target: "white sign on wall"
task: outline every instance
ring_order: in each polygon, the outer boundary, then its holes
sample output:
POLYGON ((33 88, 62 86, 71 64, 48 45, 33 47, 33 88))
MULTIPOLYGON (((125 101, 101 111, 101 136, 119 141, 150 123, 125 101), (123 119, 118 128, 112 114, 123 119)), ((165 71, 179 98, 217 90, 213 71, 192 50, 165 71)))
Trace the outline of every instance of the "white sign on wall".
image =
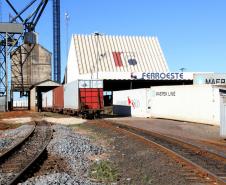
POLYGON ((209 73, 203 74, 199 73, 201 74, 194 74, 194 77, 193 84, 199 85, 204 84, 226 84, 226 73, 209 73))
POLYGON ((167 73, 163 72, 133 72, 135 73, 131 73, 131 77, 132 79, 136 79, 153 80, 188 80, 187 75, 187 73, 185 77, 185 73, 181 72, 165 72, 167 73))

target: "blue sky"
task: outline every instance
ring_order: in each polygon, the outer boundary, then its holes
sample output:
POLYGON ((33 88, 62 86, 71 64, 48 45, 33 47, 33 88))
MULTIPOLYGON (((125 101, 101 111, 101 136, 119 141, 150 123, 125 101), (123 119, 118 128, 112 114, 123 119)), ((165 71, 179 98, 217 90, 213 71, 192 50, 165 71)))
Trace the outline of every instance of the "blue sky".
MULTIPOLYGON (((69 27, 69 36, 74 33, 85 34, 90 34, 96 31, 106 34, 115 35, 136 35, 157 36, 159 40, 170 69, 170 71, 177 71, 183 67, 190 71, 225 72, 226 70, 226 0, 136 0, 61 0, 61 24, 62 66, 62 73, 63 75, 66 62, 66 32, 64 16, 65 12, 68 12, 70 16, 69 27)), ((50 1, 35 31, 39 32, 39 41, 43 46, 52 51, 52 1, 50 1)), ((3 2, 3 18, 6 19, 9 11, 8 6, 3 2)), ((15 0, 10 0, 20 9, 22 1, 15 0)), ((29 0, 25 0, 22 2, 29 2, 29 0)))

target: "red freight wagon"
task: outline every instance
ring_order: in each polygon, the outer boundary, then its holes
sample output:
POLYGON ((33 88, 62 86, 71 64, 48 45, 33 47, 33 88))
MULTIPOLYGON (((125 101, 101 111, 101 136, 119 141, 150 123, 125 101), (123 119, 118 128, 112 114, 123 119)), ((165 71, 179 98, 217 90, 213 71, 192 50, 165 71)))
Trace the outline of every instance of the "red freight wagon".
POLYGON ((64 112, 66 113, 82 115, 82 117, 99 117, 104 108, 103 97, 103 81, 101 80, 77 80, 70 83, 64 85, 64 112))
POLYGON ((63 112, 64 104, 64 87, 62 86, 60 86, 54 89, 53 90, 53 112, 63 112))
POLYGON ((80 99, 80 103, 81 109, 87 109, 94 110, 103 109, 103 89, 99 88, 80 88, 79 91, 80 99))

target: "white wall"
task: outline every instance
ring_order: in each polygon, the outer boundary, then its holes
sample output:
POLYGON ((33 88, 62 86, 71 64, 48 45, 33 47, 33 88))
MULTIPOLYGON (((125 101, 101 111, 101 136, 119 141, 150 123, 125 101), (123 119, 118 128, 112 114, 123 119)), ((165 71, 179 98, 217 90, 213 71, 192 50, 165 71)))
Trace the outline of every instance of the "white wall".
POLYGON ((42 94, 42 108, 52 108, 53 104, 53 90, 43 93, 42 94))
POLYGON ((223 101, 218 87, 209 85, 183 85, 178 86, 160 86, 152 87, 149 89, 138 89, 119 91, 113 91, 113 110, 115 114, 122 115, 127 115, 129 110, 130 115, 136 117, 145 117, 162 118, 201 123, 214 125, 218 125, 224 124, 222 128, 226 128, 226 111, 222 108, 226 108, 226 97, 223 101))
POLYGON ((113 93, 113 110, 114 114, 122 115, 123 116, 127 116, 130 114, 135 117, 150 117, 150 108, 149 110, 150 104, 150 89, 132 89, 134 90, 115 91, 113 93))
POLYGON ((53 90, 49 90, 51 91, 46 92, 46 107, 52 108, 53 106, 53 90))
POLYGON ((78 86, 78 81, 74 81, 70 83, 64 85, 64 108, 69 109, 78 109, 79 107, 79 103, 78 86))
POLYGON ((151 117, 155 117, 180 120, 187 121, 212 124, 215 125, 220 125, 220 96, 219 89, 215 88, 210 85, 195 86, 191 85, 187 85, 183 86, 167 86, 151 87, 151 117))
POLYGON ((78 79, 79 78, 78 65, 78 60, 76 54, 76 50, 79 48, 75 48, 75 45, 73 35, 72 35, 70 47, 68 55, 67 70, 66 74, 67 76, 67 82, 65 83, 69 83, 73 81, 78 79))
POLYGON ((47 97, 46 93, 42 93, 42 108, 46 108, 47 106, 47 97))
POLYGON ((14 100, 13 103, 13 107, 28 107, 28 99, 16 99, 18 100, 14 100))
POLYGON ((36 89, 35 86, 32 90, 31 88, 30 95, 30 108, 32 111, 36 111, 36 106, 37 102, 36 97, 36 89))
POLYGON ((222 96, 221 99, 221 119, 220 132, 220 136, 224 138, 226 138, 226 96, 222 96))
POLYGON ((49 92, 42 93, 42 108, 51 108, 53 104, 52 103, 53 100, 52 97, 53 96, 52 91, 47 91, 49 92))

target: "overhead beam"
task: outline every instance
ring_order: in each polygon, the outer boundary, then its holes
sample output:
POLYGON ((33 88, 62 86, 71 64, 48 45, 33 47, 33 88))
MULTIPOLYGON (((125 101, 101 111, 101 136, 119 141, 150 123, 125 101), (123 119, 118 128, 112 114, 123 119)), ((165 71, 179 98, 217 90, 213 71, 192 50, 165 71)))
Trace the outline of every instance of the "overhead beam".
POLYGON ((24 30, 23 24, 15 23, 0 23, 0 33, 4 33, 15 34, 22 34, 24 30))
MULTIPOLYGON (((22 23, 23 21, 23 20, 21 16, 20 17, 20 13, 19 15, 18 13, 14 7, 9 0, 6 0, 6 1, 11 8, 14 12, 19 18, 21 21, 22 23)), ((12 22, 15 21, 14 19, 12 22)))

